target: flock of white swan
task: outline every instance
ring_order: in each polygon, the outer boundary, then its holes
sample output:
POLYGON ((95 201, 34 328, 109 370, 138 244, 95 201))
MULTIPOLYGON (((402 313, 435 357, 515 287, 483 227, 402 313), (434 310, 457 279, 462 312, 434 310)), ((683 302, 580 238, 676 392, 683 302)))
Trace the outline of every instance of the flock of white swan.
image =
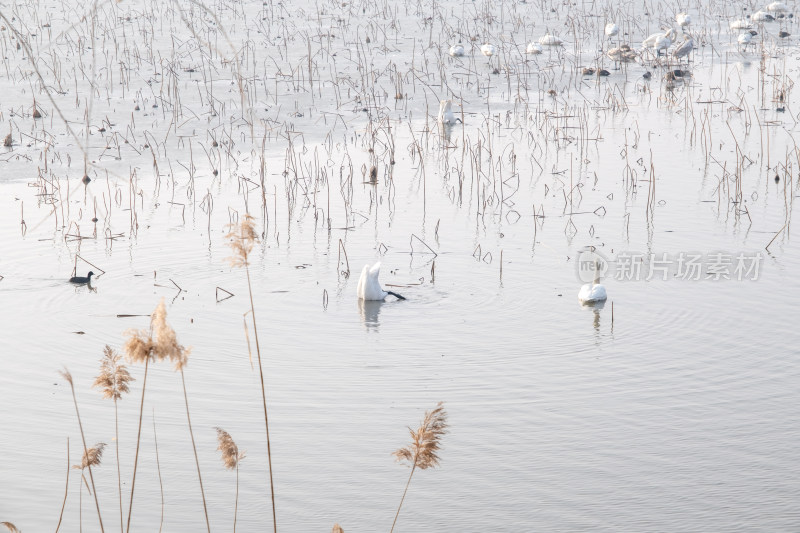
MULTIPOLYGON (((682 11, 675 16, 676 27, 651 34, 642 41, 642 51, 653 51, 658 58, 672 47, 672 56, 677 60, 687 58, 694 48, 694 39, 686 32, 692 23, 691 16, 682 11)), ((745 18, 735 20, 729 24, 731 29, 741 31, 737 38, 738 46, 746 47, 757 33, 753 29, 753 23, 761 24, 785 17, 790 8, 783 2, 775 1, 745 18)), ((383 289, 379 282, 380 263, 364 266, 357 287, 358 299, 369 301, 383 301, 387 296, 392 295, 399 299, 406 299, 395 293, 383 289)), ((607 290, 596 277, 593 282, 582 285, 578 294, 579 301, 583 304, 601 303, 607 299, 607 290)), ((606 55, 616 63, 632 62, 640 57, 641 52, 635 50, 628 44, 622 43, 606 51, 606 55)), ((561 46, 565 42, 559 37, 548 32, 536 41, 527 44, 525 53, 533 55, 541 54, 545 46, 561 46)), ((441 126, 453 126, 458 119, 452 110, 453 102, 449 99, 441 100, 437 119, 441 126)), ((604 29, 605 37, 610 40, 618 36, 621 28, 614 22, 609 22, 604 29)), ((461 57, 465 55, 465 47, 459 43, 449 47, 449 54, 454 57, 461 57)), ((496 54, 496 47, 490 43, 484 43, 480 48, 480 52, 488 58, 496 54)), ((788 33, 780 32, 781 37, 788 36, 788 33)), ((594 69, 584 69, 593 73, 594 69)))
MULTIPOLYGON (((692 23, 691 17, 688 13, 682 12, 675 16, 676 28, 669 28, 665 31, 653 33, 642 41, 642 51, 652 51, 659 57, 673 46, 672 55, 677 60, 688 57, 694 48, 694 40, 686 31, 692 23)), ((775 1, 745 18, 735 20, 730 23, 730 29, 743 31, 737 38, 738 46, 746 48, 755 34, 753 30, 754 23, 761 24, 783 18, 790 10, 788 5, 782 2, 775 1)), ((565 42, 559 37, 548 32, 537 40, 529 42, 525 50, 528 55, 540 55, 546 46, 561 46, 565 42)), ((641 55, 628 44, 619 44, 618 46, 608 49, 605 54, 616 63, 634 61, 641 55)), ((607 38, 611 39, 619 35, 621 29, 615 22, 609 22, 605 27, 604 32, 607 38)), ((459 42, 449 48, 449 54, 454 57, 464 57, 466 48, 459 42)), ((480 51, 484 56, 491 57, 496 53, 496 47, 489 42, 480 46, 480 51)), ((779 37, 787 37, 789 33, 781 32, 779 37)))

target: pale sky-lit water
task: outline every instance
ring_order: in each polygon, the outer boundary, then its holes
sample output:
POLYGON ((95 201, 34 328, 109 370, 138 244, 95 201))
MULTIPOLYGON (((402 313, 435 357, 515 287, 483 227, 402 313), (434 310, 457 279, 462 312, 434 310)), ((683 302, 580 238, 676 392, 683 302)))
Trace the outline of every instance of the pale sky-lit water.
MULTIPOLYGON (((742 14, 741 3, 694 2, 690 5, 463 3, 208 4, 123 3, 99 4, 93 39, 90 7, 44 3, 5 9, 2 121, 14 135, 0 172, 0 518, 28 532, 57 529, 69 464, 79 464, 83 447, 69 388, 58 370, 72 372, 87 444, 108 443, 101 466, 93 469, 105 530, 119 528, 113 403, 91 387, 105 344, 120 350, 128 328, 143 328, 162 297, 180 342, 193 348, 184 376, 212 529, 232 530, 236 475, 220 462, 214 427, 223 427, 247 453, 239 472, 238 531, 266 531, 272 524, 260 380, 250 361, 242 316, 250 309, 245 271, 229 267, 225 225, 250 210, 264 239, 254 250, 250 270, 267 390, 278 525, 281 531, 388 531, 410 472, 389 454, 404 445, 426 410, 443 400, 450 419, 437 470, 415 471, 396 531, 792 531, 798 528, 800 403, 795 298, 800 253, 790 237, 798 181, 796 92, 797 52, 794 17, 756 27, 758 45, 740 52, 728 23, 742 14), (692 76, 671 86, 662 78, 672 67, 633 63, 618 71, 599 51, 604 23, 615 19, 634 48, 682 9, 690 12, 697 50, 691 57, 692 76), (605 306, 580 306, 576 260, 590 244, 611 263, 605 306), (362 265, 380 260, 382 281, 408 300, 358 304, 355 291, 362 265), (706 269, 717 252, 735 258, 721 281, 682 279, 675 270, 680 254, 702 254, 706 269), (670 279, 618 279, 634 254, 668 254, 670 279), (439 99, 462 103, 463 119, 443 141, 435 127, 439 99), (565 46, 529 58, 524 46, 549 30, 565 39, 565 46), (78 253, 78 275, 104 270, 90 290, 67 283, 78 253), (91 102, 88 186, 82 184, 87 102, 91 102), (758 270, 736 280, 735 256, 758 259, 758 270), (468 50, 463 59, 447 57, 447 48, 460 40, 468 50), (608 78, 580 75, 584 65, 610 69, 608 78), (484 40, 499 48, 491 63, 477 49, 484 40), (18 38, 34 51, 40 80, 18 38), (364 183, 373 164, 378 168, 377 184, 364 183), (235 295, 217 303, 217 286, 235 295), (32 119, 33 97, 44 118, 32 119), (232 50, 240 50, 239 79, 232 50)), ((148 373, 131 530, 163 532, 206 529, 180 379, 168 363, 157 363, 148 373)), ((144 368, 134 364, 132 391, 118 403, 123 505, 127 517, 144 368)), ((61 531, 100 531, 94 501, 72 469, 61 531)))

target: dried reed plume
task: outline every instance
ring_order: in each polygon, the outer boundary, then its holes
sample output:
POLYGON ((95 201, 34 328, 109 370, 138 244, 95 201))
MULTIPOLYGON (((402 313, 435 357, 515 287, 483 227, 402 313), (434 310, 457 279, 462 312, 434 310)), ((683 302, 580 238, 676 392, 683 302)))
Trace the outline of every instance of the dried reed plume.
POLYGON ((6 527, 11 533, 21 533, 12 522, 0 522, 0 525, 2 525, 6 527))
POLYGON ((393 452, 398 462, 407 461, 415 468, 425 469, 438 466, 439 460, 437 453, 440 447, 440 439, 447 430, 447 416, 443 406, 443 402, 439 402, 434 410, 427 412, 417 430, 409 429, 412 440, 410 445, 393 452))
POLYGON ((131 488, 131 498, 126 530, 130 532, 130 526, 136 475, 138 463, 145 390, 149 363, 167 359, 175 364, 175 370, 180 371, 183 388, 190 433, 197 468, 207 527, 210 533, 210 525, 201 474, 191 424, 183 370, 187 363, 191 349, 178 343, 175 331, 166 321, 166 307, 162 299, 151 316, 150 330, 129 330, 126 334, 128 338, 124 345, 124 349, 130 362, 145 362, 145 372, 143 380, 142 397, 140 407, 139 425, 132 483, 131 488))
POLYGON ((239 463, 245 456, 245 452, 240 452, 237 445, 230 435, 230 434, 218 427, 216 429, 219 444, 217 449, 221 452, 221 456, 224 466, 228 469, 236 469, 236 483, 235 502, 233 532, 236 532, 236 526, 238 510, 239 474, 239 463))
POLYGON ((121 473, 119 457, 119 442, 117 401, 121 398, 122 394, 129 392, 128 383, 134 380, 121 360, 121 356, 107 344, 104 348, 104 355, 101 361, 100 373, 93 383, 93 387, 100 387, 104 398, 110 398, 114 399, 115 421, 115 441, 118 482, 118 490, 121 532, 123 530, 123 514, 121 484, 121 473))
POLYGON ((82 459, 81 464, 73 465, 72 469, 84 469, 90 466, 99 466, 101 462, 103 452, 106 445, 105 443, 97 443, 94 447, 90 448, 84 452, 82 459))
POLYGON ((221 456, 224 466, 228 469, 234 469, 238 467, 239 461, 245 457, 245 452, 240 452, 235 442, 232 438, 229 433, 218 427, 216 429, 219 444, 217 450, 221 451, 222 455, 221 456))
POLYGON ((438 452, 440 448, 440 439, 447 431, 447 415, 443 406, 443 402, 439 402, 434 410, 426 412, 420 425, 416 431, 408 427, 413 442, 408 446, 393 452, 398 462, 408 461, 412 468, 391 529, 393 531, 414 472, 416 468, 425 469, 438 466, 439 462, 438 452))
POLYGON ((253 247, 258 241, 258 237, 255 230, 255 218, 248 214, 245 214, 242 221, 238 224, 230 224, 225 227, 230 231, 226 236, 229 240, 229 245, 232 250, 234 255, 226 259, 233 267, 249 266, 249 254, 253 247))
POLYGON ((332 533, 344 533, 344 530, 338 525, 340 524, 336 524, 333 526, 332 533))
POLYGON ((227 259, 233 267, 244 267, 246 272, 251 307, 250 312, 252 317, 262 395, 262 399, 265 421, 266 440, 267 446, 274 533, 277 533, 277 525, 272 467, 267 405, 266 400, 264 376, 262 363, 252 289, 249 273, 249 254, 258 239, 255 229, 255 220, 250 214, 245 214, 239 224, 230 224, 226 226, 230 232, 226 235, 234 255, 227 259))
MULTIPOLYGON (((74 404, 78 421, 84 449, 84 457, 90 457, 83 430, 74 387, 73 379, 70 373, 65 369, 59 373, 69 384, 71 389, 74 404)), ((104 533, 104 529, 96 491, 93 479, 92 468, 92 464, 87 462, 86 467, 88 468, 90 480, 92 485, 92 491, 96 505, 101 531, 104 533)))
POLYGON ((121 361, 121 356, 110 347, 107 344, 104 348, 104 355, 101 361, 101 366, 100 373, 93 383, 93 387, 100 387, 103 393, 104 398, 120 399, 123 393, 129 392, 129 388, 128 383, 135 380, 131 376, 126 367, 121 361))
POLYGON ((157 361, 168 359, 175 364, 175 370, 182 370, 187 363, 191 348, 186 348, 178 343, 175 331, 167 324, 166 319, 167 313, 163 298, 151 316, 151 325, 150 330, 130 330, 126 333, 129 337, 124 346, 125 351, 129 360, 134 363, 157 361))

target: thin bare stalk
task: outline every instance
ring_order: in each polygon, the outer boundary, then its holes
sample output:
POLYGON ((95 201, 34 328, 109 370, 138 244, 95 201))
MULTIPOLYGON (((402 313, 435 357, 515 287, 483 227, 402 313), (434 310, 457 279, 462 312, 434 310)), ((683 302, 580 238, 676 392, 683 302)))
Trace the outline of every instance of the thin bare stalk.
POLYGON ((253 324, 262 396, 262 402, 264 411, 268 458, 272 509, 273 517, 273 531, 277 533, 277 525, 272 465, 271 458, 271 450, 269 433, 268 418, 263 367, 258 334, 252 287, 249 271, 249 254, 258 238, 254 226, 254 218, 246 213, 240 223, 229 225, 230 231, 227 236, 230 240, 229 244, 234 252, 233 256, 228 259, 233 267, 244 267, 246 272, 253 324))
POLYGON ((410 445, 393 452, 398 461, 408 461, 412 468, 402 497, 395 516, 390 533, 394 529, 411 480, 416 468, 425 469, 438 466, 439 460, 438 452, 440 448, 440 440, 447 431, 447 415, 441 402, 439 402, 435 409, 426 412, 420 426, 415 430, 408 428, 412 441, 410 445))
MULTIPOLYGON (((71 374, 66 369, 62 372, 62 376, 67 380, 70 385, 77 416, 85 454, 86 456, 90 455, 87 446, 80 416, 72 378, 71 374)), ((89 471, 89 475, 92 486, 92 491, 96 505, 101 532, 104 533, 104 529, 100 509, 92 473, 91 464, 86 464, 89 471)))
POLYGON ((67 474, 66 479, 64 500, 63 501, 58 523, 55 532, 58 533, 60 526, 62 522, 68 493, 69 479, 70 468, 69 451, 69 438, 67 438, 67 474))
POLYGON ((236 531, 236 527, 238 511, 238 505, 239 483, 239 466, 237 460, 236 471, 236 478, 235 501, 234 521, 233 526, 233 533, 237 532, 236 531))
POLYGON ((393 532, 396 523, 403 503, 414 472, 416 468, 416 463, 412 467, 411 472, 407 481, 404 492, 397 510, 396 515, 394 519, 390 533, 393 532))
POLYGON ((118 414, 117 401, 115 397, 114 401, 115 419, 115 443, 116 461, 118 477, 118 494, 119 500, 120 522, 120 529, 122 533, 124 531, 123 518, 122 493, 121 492, 121 472, 119 456, 119 442, 118 419, 118 414))
POLYGON ((145 396, 147 375, 149 366, 149 357, 145 361, 145 368, 143 380, 142 397, 141 397, 139 422, 137 436, 137 440, 133 473, 131 488, 131 494, 129 506, 129 511, 127 521, 126 531, 129 532, 130 528, 135 485, 138 462, 142 424, 144 400, 145 396))
POLYGON ((186 410, 187 418, 193 450, 195 458, 201 493, 203 501, 204 511, 208 532, 210 533, 210 524, 207 511, 207 507, 200 468, 191 422, 188 402, 188 398, 186 390, 184 374, 182 367, 180 371, 183 388, 186 410))
POLYGON ((155 451, 156 461, 159 483, 160 492, 161 500, 161 512, 159 529, 159 533, 161 533, 163 527, 164 509, 164 497, 162 477, 161 476, 160 463, 158 451, 158 446, 156 428, 154 412, 153 408, 152 418, 153 422, 154 437, 155 451))
POLYGON ((247 276, 249 295, 250 299, 254 333, 261 386, 263 408, 264 410, 266 434, 268 457, 272 509, 273 515, 273 520, 274 532, 277 533, 277 526, 273 478, 273 473, 271 459, 270 437, 269 437, 267 405, 266 401, 264 377, 256 322, 256 318, 248 264, 246 262, 245 267, 247 276))

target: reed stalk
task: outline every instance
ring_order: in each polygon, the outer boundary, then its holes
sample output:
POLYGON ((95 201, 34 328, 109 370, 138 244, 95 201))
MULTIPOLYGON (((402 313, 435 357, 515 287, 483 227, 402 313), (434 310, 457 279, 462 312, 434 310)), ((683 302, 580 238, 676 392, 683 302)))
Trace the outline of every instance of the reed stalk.
POLYGON ((435 409, 426 412, 420 425, 416 431, 408 427, 412 440, 410 445, 393 452, 398 462, 407 461, 411 464, 411 471, 402 497, 395 516, 390 533, 393 531, 414 473, 417 468, 424 469, 438 466, 440 460, 438 454, 441 438, 447 431, 447 415, 442 402, 439 402, 435 409))
POLYGON ((207 506, 191 424, 183 369, 187 363, 191 348, 186 348, 178 343, 176 333, 166 322, 166 309, 163 298, 151 316, 151 323, 149 331, 141 330, 134 330, 127 332, 128 338, 124 348, 130 362, 145 362, 145 373, 140 411, 139 424, 136 452, 127 527, 129 533, 132 513, 132 507, 136 473, 137 469, 147 372, 151 359, 154 361, 168 359, 175 363, 175 369, 181 372, 184 396, 186 404, 187 416, 199 479, 207 528, 210 533, 210 524, 207 511, 207 506))
POLYGON ((233 532, 235 533, 236 529, 238 509, 239 479, 239 463, 245 456, 245 452, 240 452, 237 445, 230 435, 230 434, 218 427, 216 429, 218 440, 218 450, 221 451, 221 458, 226 469, 235 469, 236 473, 235 507, 234 512, 233 532))
POLYGON ((255 340, 265 422, 271 497, 273 520, 273 532, 277 533, 277 526, 275 500, 268 418, 268 412, 266 400, 264 375, 258 335, 251 281, 249 273, 249 254, 258 239, 254 225, 254 219, 250 214, 245 214, 242 221, 238 224, 227 225, 230 231, 225 237, 230 239, 229 244, 235 254, 227 259, 233 267, 244 267, 246 272, 255 340))
MULTIPOLYGON (((73 379, 70 373, 65 369, 60 373, 69 384, 71 389, 72 395, 78 421, 83 444, 85 457, 89 457, 89 448, 87 447, 85 437, 79 412, 74 386, 73 379)), ((104 529, 99 504, 92 473, 91 464, 87 462, 87 465, 92 486, 92 491, 96 506, 101 532, 104 533, 104 529)))
POLYGON ((124 531, 121 483, 121 472, 119 456, 119 440, 118 407, 117 402, 123 394, 129 392, 129 382, 134 380, 121 360, 120 355, 107 344, 104 349, 104 355, 101 361, 100 373, 95 380, 92 387, 101 387, 104 398, 111 398, 114 402, 115 426, 115 440, 116 462, 118 478, 118 491, 121 532, 124 531))
POLYGON ((58 533, 62 522, 68 494, 69 480, 70 467, 69 460, 69 438, 67 438, 67 473, 65 487, 65 492, 61 510, 55 533, 58 533))

